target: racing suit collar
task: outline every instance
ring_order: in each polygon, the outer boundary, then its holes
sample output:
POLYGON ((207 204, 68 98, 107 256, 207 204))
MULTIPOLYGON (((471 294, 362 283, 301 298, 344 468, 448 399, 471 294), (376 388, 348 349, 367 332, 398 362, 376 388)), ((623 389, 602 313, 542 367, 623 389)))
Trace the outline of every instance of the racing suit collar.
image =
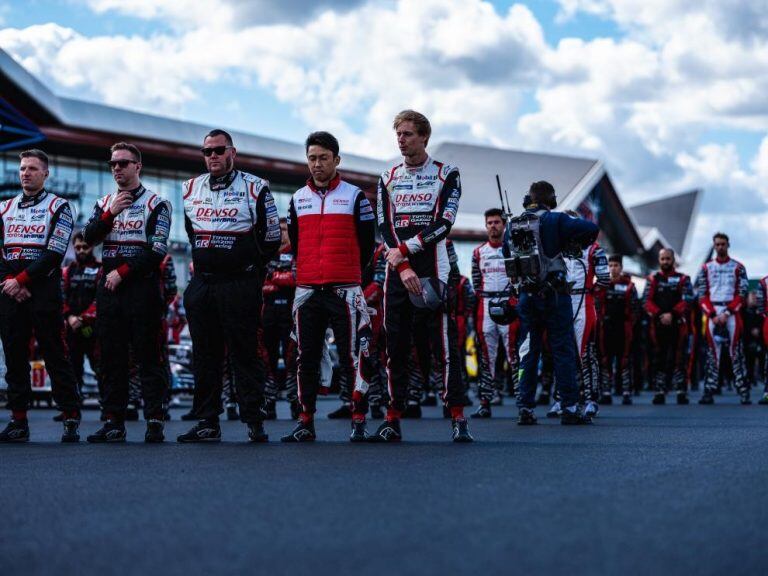
POLYGON ((502 246, 502 241, 494 241, 488 240, 488 245, 494 248, 498 248, 502 246))
POLYGON ((715 261, 720 264, 724 264, 730 261, 730 256, 728 256, 722 259, 721 258, 716 256, 715 261))
POLYGON ((227 188, 231 185, 235 178, 238 170, 232 169, 231 171, 223 175, 218 177, 210 176, 210 190, 215 191, 222 190, 227 188))
POLYGON ((22 198, 19 203, 19 208, 26 208, 37 204, 43 200, 47 196, 47 192, 45 188, 42 189, 32 196, 27 196, 22 191, 22 198))
POLYGON ((309 177, 307 181, 307 186, 314 192, 319 192, 324 193, 335 190, 339 185, 341 181, 340 173, 337 172, 333 179, 329 183, 326 188, 319 188, 315 183, 312 177, 309 177))
POLYGON ((659 273, 666 278, 677 275, 677 272, 675 268, 672 268, 670 271, 666 272, 665 271, 660 269, 659 273))
POLYGON ((432 161, 431 156, 427 155, 426 159, 422 164, 416 165, 409 165, 403 159, 403 167, 409 172, 416 172, 421 170, 425 167, 431 164, 432 161))

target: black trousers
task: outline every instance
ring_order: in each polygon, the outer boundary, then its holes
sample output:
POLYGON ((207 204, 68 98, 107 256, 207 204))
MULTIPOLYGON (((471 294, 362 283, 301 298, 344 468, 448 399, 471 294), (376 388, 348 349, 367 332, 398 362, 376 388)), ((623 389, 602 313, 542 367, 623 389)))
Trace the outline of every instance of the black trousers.
POLYGON ((60 410, 68 412, 75 412, 79 410, 80 400, 76 378, 70 360, 65 340, 65 330, 60 309, 55 302, 50 306, 41 306, 35 299, 33 286, 33 297, 22 303, 18 303, 4 294, 0 294, 0 330, 6 362, 7 408, 13 411, 26 411, 30 405, 32 398, 30 370, 30 344, 33 334, 37 341, 48 373, 51 379, 53 398, 60 410))
POLYGON ((73 331, 67 327, 67 343, 71 362, 78 385, 78 389, 82 392, 84 373, 84 362, 87 357, 91 367, 95 374, 99 390, 100 397, 103 397, 103 392, 101 372, 99 348, 96 335, 92 334, 88 337, 84 337, 80 331, 73 331))
POLYGON ((464 389, 461 376, 456 323, 449 310, 441 309, 437 311, 415 307, 411 302, 407 292, 398 274, 388 272, 385 286, 384 307, 386 340, 388 360, 388 383, 392 409, 403 411, 407 401, 409 378, 409 360, 414 338, 417 334, 430 341, 426 347, 422 341, 419 347, 430 351, 433 372, 439 376, 440 386, 444 399, 449 407, 464 406, 464 389))
POLYGON ((663 325, 655 320, 651 327, 650 332, 654 366, 654 381, 656 393, 666 393, 673 387, 680 392, 686 392, 687 387, 686 378, 687 358, 686 351, 688 340, 688 333, 687 326, 678 322, 668 326, 663 325))
POLYGON ((264 304, 262 311, 262 335, 267 373, 265 394, 269 400, 276 400, 283 383, 287 392, 288 401, 293 401, 297 398, 296 383, 296 344, 291 337, 293 327, 292 300, 286 300, 284 304, 264 304), (285 371, 285 381, 281 383, 278 374, 278 365, 281 354, 284 361, 285 371))
MULTIPOLYGON (((299 400, 305 413, 312 414, 316 411, 316 403, 320 382, 320 365, 327 327, 332 328, 339 361, 340 387, 349 391, 354 388, 358 369, 366 371, 364 378, 368 383, 372 378, 372 366, 365 359, 363 365, 359 365, 361 345, 358 335, 358 329, 361 323, 361 311, 356 308, 363 296, 359 287, 347 288, 329 288, 309 290, 302 288, 297 289, 295 305, 296 329, 298 344, 297 375, 299 400)), ((367 356, 369 352, 370 329, 368 326, 363 345, 367 356)))
POLYGON ((225 353, 229 354, 241 420, 246 423, 254 423, 263 420, 262 409, 265 383, 264 366, 259 348, 259 332, 261 309, 261 283, 256 275, 225 279, 205 279, 195 275, 184 293, 184 301, 193 347, 193 364, 195 375, 193 411, 199 419, 216 420, 223 411, 222 400, 223 372, 225 353))
POLYGON ((130 357, 134 359, 138 368, 144 402, 144 419, 162 419, 164 411, 163 404, 169 384, 168 375, 163 363, 163 356, 160 337, 164 306, 160 293, 159 280, 155 276, 146 278, 129 278, 123 281, 114 292, 107 290, 102 282, 97 293, 97 330, 101 352, 101 362, 104 394, 103 411, 118 420, 124 419, 129 399, 129 385, 130 357))

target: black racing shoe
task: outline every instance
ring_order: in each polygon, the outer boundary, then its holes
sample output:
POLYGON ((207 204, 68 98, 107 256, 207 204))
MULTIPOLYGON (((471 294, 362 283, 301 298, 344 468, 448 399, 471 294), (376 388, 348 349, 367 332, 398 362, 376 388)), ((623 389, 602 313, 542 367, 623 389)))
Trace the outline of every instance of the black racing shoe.
POLYGON ((357 442, 367 442, 369 438, 369 435, 366 428, 366 420, 356 420, 352 419, 351 426, 350 442, 356 443, 357 442))
POLYGON ((236 421, 240 420, 240 414, 239 416, 237 405, 231 404, 226 407, 226 417, 228 421, 236 421))
POLYGON ((288 443, 314 442, 316 439, 316 435, 314 425, 314 421, 305 422, 301 420, 299 420, 298 424, 290 434, 281 437, 281 442, 288 443))
POLYGON ((422 412, 421 405, 417 404, 408 404, 402 414, 401 418, 412 419, 418 419, 422 418, 422 412))
POLYGON ((452 440, 456 443, 469 443, 474 441, 473 437, 470 435, 468 427, 468 421, 464 418, 452 419, 452 440))
POLYGON ((714 404, 714 400, 713 395, 709 392, 705 392, 702 396, 698 402, 699 404, 706 405, 710 405, 714 404))
POLYGON ((51 419, 55 422, 64 422, 65 419, 63 411, 56 415, 51 419))
POLYGON ((400 419, 394 419, 392 420, 388 420, 382 423, 373 435, 369 437, 369 441, 378 443, 391 442, 398 442, 402 440, 402 436, 400 424, 400 419))
POLYGON ((218 421, 201 420, 187 432, 177 437, 177 442, 182 443, 212 443, 221 441, 221 429, 218 421))
POLYGON ((147 443, 161 443, 165 441, 164 430, 164 426, 163 421, 156 419, 150 419, 147 423, 144 441, 147 443))
POLYGON ((131 406, 126 409, 125 418, 126 421, 139 421, 139 411, 137 407, 131 406))
POLYGON ((740 404, 743 405, 750 405, 752 404, 752 400, 751 400, 749 391, 748 391, 740 396, 740 404))
POLYGON ((262 411, 264 414, 264 420, 277 420, 276 404, 276 400, 266 400, 263 407, 262 411))
POLYGON ((87 441, 90 443, 121 443, 126 441, 126 432, 124 424, 111 420, 107 420, 103 426, 93 434, 87 436, 87 441))
POLYGON ((436 394, 433 392, 428 392, 424 398, 421 402, 421 406, 437 406, 438 403, 436 394))
POLYGON ((264 443, 268 442, 268 435, 264 429, 263 422, 259 421, 247 424, 248 432, 248 438, 250 442, 257 443, 264 443))
POLYGON ((601 405, 612 405, 613 403, 612 395, 611 395, 609 391, 608 393, 603 393, 597 402, 601 405))
POLYGON ((662 405, 666 404, 666 395, 660 392, 657 392, 654 396, 652 400, 652 404, 657 405, 662 405))
POLYGON ((30 433, 27 419, 23 420, 11 420, 4 429, 0 433, 0 443, 15 443, 28 442, 30 438, 30 433))
POLYGON ((686 393, 684 392, 679 392, 676 397, 676 401, 678 405, 688 405, 690 402, 688 397, 686 393))
POLYGON ((371 405, 370 407, 371 419, 379 420, 385 418, 385 413, 383 408, 379 405, 371 405))
POLYGON ((622 405, 632 405, 633 403, 632 397, 630 393, 624 393, 622 397, 622 405))
POLYGON ((592 419, 579 411, 578 409, 572 411, 568 409, 563 409, 561 417, 561 425, 587 425, 592 424, 592 419))
POLYGON ((475 412, 471 414, 471 418, 475 418, 479 419, 490 418, 492 417, 492 410, 490 404, 481 403, 478 408, 475 412))
POLYGON ((78 431, 80 422, 77 418, 68 418, 63 421, 63 433, 61 439, 61 443, 76 443, 80 441, 80 436, 78 431))
POLYGON ((766 392, 761 398, 758 402, 759 405, 768 405, 768 392, 766 392))
POLYGON ((350 419, 352 415, 352 410, 351 405, 347 403, 343 403, 339 408, 329 413, 327 416, 330 419, 350 419))
POLYGON ((192 410, 190 410, 190 411, 184 414, 180 417, 180 420, 185 421, 191 421, 198 420, 198 418, 192 410))
POLYGON ((519 411, 517 424, 523 426, 531 425, 535 425, 538 423, 535 415, 534 410, 527 408, 521 408, 519 411))
POLYGON ((291 401, 290 406, 291 420, 298 420, 302 410, 299 401, 291 401))
POLYGON ((551 400, 551 395, 548 393, 542 392, 538 397, 537 401, 537 405, 542 406, 547 406, 550 404, 551 400))

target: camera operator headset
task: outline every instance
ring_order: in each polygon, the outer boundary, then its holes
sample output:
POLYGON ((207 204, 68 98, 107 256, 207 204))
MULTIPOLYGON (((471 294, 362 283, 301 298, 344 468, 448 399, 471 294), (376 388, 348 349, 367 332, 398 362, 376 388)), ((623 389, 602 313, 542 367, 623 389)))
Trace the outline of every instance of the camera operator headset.
POLYGON ((563 414, 561 418, 562 424, 583 424, 591 422, 578 411, 578 391, 574 369, 576 362, 576 351, 573 338, 573 313, 563 253, 575 244, 582 249, 590 245, 597 237, 599 228, 593 223, 552 210, 558 205, 554 188, 548 181, 533 182, 522 204, 525 210, 521 215, 508 220, 503 243, 507 273, 513 283, 518 286, 519 302, 516 311, 521 320, 521 328, 528 340, 528 350, 521 362, 518 404, 520 411, 518 423, 522 425, 536 424, 534 412, 538 362, 541 352, 543 334, 546 330, 552 350, 555 373, 562 399, 563 414))

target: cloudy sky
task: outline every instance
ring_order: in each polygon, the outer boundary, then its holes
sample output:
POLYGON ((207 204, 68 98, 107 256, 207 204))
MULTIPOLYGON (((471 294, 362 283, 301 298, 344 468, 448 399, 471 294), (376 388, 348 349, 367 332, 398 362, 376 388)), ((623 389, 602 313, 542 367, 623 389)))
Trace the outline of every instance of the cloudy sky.
POLYGON ((768 0, 541 0, 524 2, 469 0, 120 0, 12 1, 0 4, 0 46, 60 94, 298 141, 310 130, 320 127, 336 132, 347 150, 383 158, 396 155, 389 129, 392 114, 406 107, 418 108, 432 118, 435 140, 462 140, 530 150, 601 158, 622 195, 629 204, 696 187, 706 190, 695 238, 702 247, 716 228, 731 234, 733 255, 743 260, 752 276, 768 274, 768 64, 768 0))

